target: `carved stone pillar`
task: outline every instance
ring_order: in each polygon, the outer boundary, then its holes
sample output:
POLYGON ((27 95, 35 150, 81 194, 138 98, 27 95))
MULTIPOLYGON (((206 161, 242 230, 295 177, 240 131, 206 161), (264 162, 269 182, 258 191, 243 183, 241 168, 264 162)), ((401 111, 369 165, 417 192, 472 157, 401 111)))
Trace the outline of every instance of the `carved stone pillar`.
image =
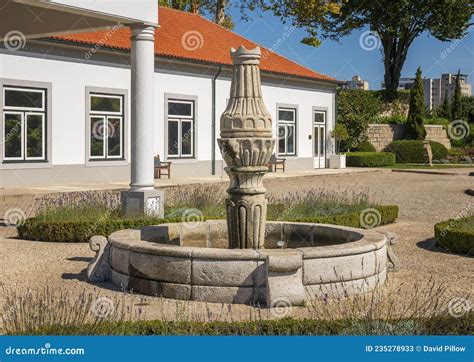
POLYGON ((263 185, 263 177, 268 170, 267 165, 272 154, 275 142, 272 136, 272 119, 264 104, 262 97, 259 65, 261 56, 260 48, 248 50, 241 46, 236 50, 231 48, 231 54, 233 61, 233 71, 229 104, 220 119, 221 138, 217 140, 227 166, 225 170, 230 178, 230 185, 226 202, 229 243, 229 248, 249 248, 258 249, 264 247, 265 226, 267 209, 266 191, 263 185))

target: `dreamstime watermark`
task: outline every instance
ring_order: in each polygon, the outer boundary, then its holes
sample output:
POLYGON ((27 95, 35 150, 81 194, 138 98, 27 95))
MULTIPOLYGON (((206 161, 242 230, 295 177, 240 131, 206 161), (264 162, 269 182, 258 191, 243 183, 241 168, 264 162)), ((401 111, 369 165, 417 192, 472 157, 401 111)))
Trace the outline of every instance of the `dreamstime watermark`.
POLYGON ((44 346, 34 348, 32 347, 20 347, 10 346, 5 349, 5 355, 17 356, 32 355, 85 355, 85 348, 56 348, 52 347, 48 341, 44 346))
POLYGON ((454 140, 460 140, 466 138, 470 133, 470 126, 467 121, 461 120, 453 120, 448 127, 448 128, 447 132, 450 138, 454 140))
POLYGON ((450 230, 458 225, 463 218, 468 217, 472 213, 471 211, 474 207, 474 203, 470 203, 465 207, 461 210, 461 211, 455 218, 450 221, 447 227, 440 231, 441 237, 447 236, 446 235, 450 230))
POLYGON ((23 209, 17 208, 9 208, 5 213, 3 217, 5 225, 8 226, 16 226, 23 225, 26 219, 26 214, 23 209))
POLYGON ((98 140, 102 140, 106 137, 111 138, 113 137, 116 131, 114 125, 109 122, 107 122, 107 126, 104 125, 104 121, 100 120, 94 122, 91 128, 91 134, 93 138, 98 140), (106 130, 107 127, 107 132, 106 130))
POLYGON ((458 297, 451 299, 448 304, 448 311, 450 315, 456 318, 459 318, 464 316, 471 311, 472 307, 472 306, 471 302, 467 299, 465 298, 458 297))
POLYGON ((86 59, 90 59, 99 49, 106 45, 107 40, 111 38, 114 34, 125 26, 121 23, 117 23, 119 24, 114 25, 110 30, 106 32, 102 38, 95 44, 93 48, 92 48, 84 54, 84 58, 86 59))
POLYGON ((22 49, 26 46, 26 38, 24 34, 20 31, 16 30, 12 30, 7 33, 4 38, 4 44, 5 48, 11 51, 16 51, 22 49))
POLYGON ((285 30, 282 36, 276 40, 269 49, 265 49, 262 55, 262 59, 266 59, 270 54, 276 52, 278 48, 280 48, 283 43, 287 40, 296 29, 295 25, 290 27, 286 26, 284 28, 285 30))
POLYGON ((366 51, 371 51, 377 49, 381 47, 381 41, 379 35, 375 32, 368 30, 367 30, 360 35, 359 40, 359 44, 362 49, 366 51))
POLYGON ((189 51, 194 51, 203 47, 204 43, 204 39, 202 35, 199 31, 193 30, 191 30, 184 33, 181 39, 181 43, 183 47, 183 48, 189 51))
POLYGON ((380 225, 382 217, 381 216, 380 212, 376 209, 372 208, 368 208, 368 209, 363 210, 360 214, 359 218, 360 224, 364 229, 369 229, 374 228, 380 225))
POLYGON ((204 217, 202 211, 198 209, 194 208, 190 208, 185 210, 182 215, 182 221, 184 225, 188 228, 195 228, 201 224, 204 220, 204 217))
POLYGON ((106 297, 100 297, 95 300, 92 304, 90 310, 93 315, 100 319, 105 319, 112 315, 113 314, 115 310, 115 306, 112 300, 106 297))
MULTIPOLYGON (((461 39, 455 39, 445 50, 440 53, 440 59, 444 60, 450 54, 458 47, 460 43, 462 43, 464 38, 459 38, 461 39)), ((469 27, 465 35, 465 36, 469 35, 472 29, 472 25, 471 27, 469 27)))
POLYGON ((271 303, 270 308, 270 312, 274 317, 279 318, 284 318, 290 315, 292 310, 292 306, 290 301, 286 298, 282 297, 276 299, 271 303))

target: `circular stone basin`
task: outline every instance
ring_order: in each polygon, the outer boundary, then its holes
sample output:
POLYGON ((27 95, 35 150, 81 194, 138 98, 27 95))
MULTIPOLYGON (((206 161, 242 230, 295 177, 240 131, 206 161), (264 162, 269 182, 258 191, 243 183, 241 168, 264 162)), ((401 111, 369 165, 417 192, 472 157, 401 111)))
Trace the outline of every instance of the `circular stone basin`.
POLYGON ((303 304, 311 298, 323 296, 344 296, 368 291, 385 282, 387 258, 387 240, 384 234, 374 231, 322 224, 279 222, 266 222, 265 249, 228 249, 226 220, 212 220, 192 225, 180 223, 143 227, 137 230, 122 230, 109 235, 111 278, 114 284, 144 294, 174 299, 213 302, 270 305, 279 299, 295 305, 303 304))

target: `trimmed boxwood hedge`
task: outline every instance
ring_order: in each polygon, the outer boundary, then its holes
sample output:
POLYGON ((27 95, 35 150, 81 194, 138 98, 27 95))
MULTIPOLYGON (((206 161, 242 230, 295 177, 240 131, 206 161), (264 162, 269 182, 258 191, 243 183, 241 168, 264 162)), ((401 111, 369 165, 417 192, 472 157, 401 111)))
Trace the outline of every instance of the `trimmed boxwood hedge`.
POLYGON ((377 167, 390 166, 395 164, 396 157, 393 153, 383 152, 350 152, 346 154, 346 162, 347 166, 354 167, 377 167))
POLYGON ((376 152, 376 150, 374 146, 367 140, 365 140, 358 144, 352 151, 355 152, 376 152))
POLYGON ((442 247, 456 253, 463 254, 474 254, 474 215, 469 217, 458 219, 452 219, 436 224, 434 228, 435 232, 436 245, 442 247))
MULTIPOLYGON (((394 153, 396 157, 396 163, 425 163, 424 153, 423 148, 423 140, 398 140, 398 141, 394 141, 385 147, 384 151, 394 153)), ((448 155, 449 151, 445 146, 440 143, 432 141, 429 141, 432 150, 433 160, 438 160, 445 159, 448 155)))
MULTIPOLYGON (((165 219, 108 219, 104 221, 47 221, 37 218, 29 218, 21 225, 17 227, 18 234, 21 239, 54 242, 87 242, 92 236, 97 235, 108 236, 117 230, 139 228, 145 226, 173 222, 182 222, 181 218, 165 219)), ((285 219, 285 221, 304 222, 331 224, 360 228, 360 212, 353 212, 336 215, 329 215, 307 218, 297 218, 285 219)), ((380 225, 392 223, 398 218, 398 206, 394 205, 383 205, 373 207, 380 212, 381 216, 380 225)), ((213 220, 219 217, 212 217, 213 220)))
POLYGON ((49 326, 43 329, 27 331, 29 335, 139 335, 143 336, 160 335, 203 335, 214 336, 218 335, 225 336, 231 335, 258 336, 278 335, 282 336, 295 335, 413 335, 473 335, 474 313, 470 312, 458 318, 451 316, 435 316, 410 320, 395 320, 391 322, 383 320, 370 320, 356 319, 326 320, 285 318, 274 320, 264 320, 237 322, 232 322, 164 321, 159 320, 128 322, 105 322, 92 325, 72 326, 49 326))

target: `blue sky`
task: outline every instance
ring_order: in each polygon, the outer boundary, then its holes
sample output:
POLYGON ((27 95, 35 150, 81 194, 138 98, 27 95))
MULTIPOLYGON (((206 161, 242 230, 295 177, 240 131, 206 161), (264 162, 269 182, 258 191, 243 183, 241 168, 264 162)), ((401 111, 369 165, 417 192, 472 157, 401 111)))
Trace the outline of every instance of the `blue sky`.
MULTIPOLYGON (((368 29, 354 32, 349 36, 344 38, 339 42, 327 41, 317 48, 301 44, 300 40, 307 35, 302 29, 296 29, 284 40, 277 47, 276 52, 303 65, 341 80, 348 80, 354 75, 359 75, 364 79, 369 81, 370 89, 379 89, 384 75, 381 51, 377 48, 373 49, 373 44, 366 37, 361 38, 368 29), (360 43, 361 42, 367 50, 364 50, 360 43), (363 43, 366 38, 367 43, 363 43)), ((474 84, 474 27, 472 32, 458 42, 442 42, 424 33, 414 41, 409 51, 402 73, 402 77, 413 77, 418 66, 422 67, 423 77, 438 78, 443 73, 456 73, 460 67, 462 73, 467 74, 469 83, 474 84), (446 51, 450 48, 450 54, 446 51)), ((240 21, 240 15, 238 9, 232 9, 231 13, 235 23, 234 31, 247 38, 268 48, 272 48, 289 28, 290 24, 284 24, 270 13, 265 13, 260 18, 256 12, 252 20, 246 22, 240 21)))

